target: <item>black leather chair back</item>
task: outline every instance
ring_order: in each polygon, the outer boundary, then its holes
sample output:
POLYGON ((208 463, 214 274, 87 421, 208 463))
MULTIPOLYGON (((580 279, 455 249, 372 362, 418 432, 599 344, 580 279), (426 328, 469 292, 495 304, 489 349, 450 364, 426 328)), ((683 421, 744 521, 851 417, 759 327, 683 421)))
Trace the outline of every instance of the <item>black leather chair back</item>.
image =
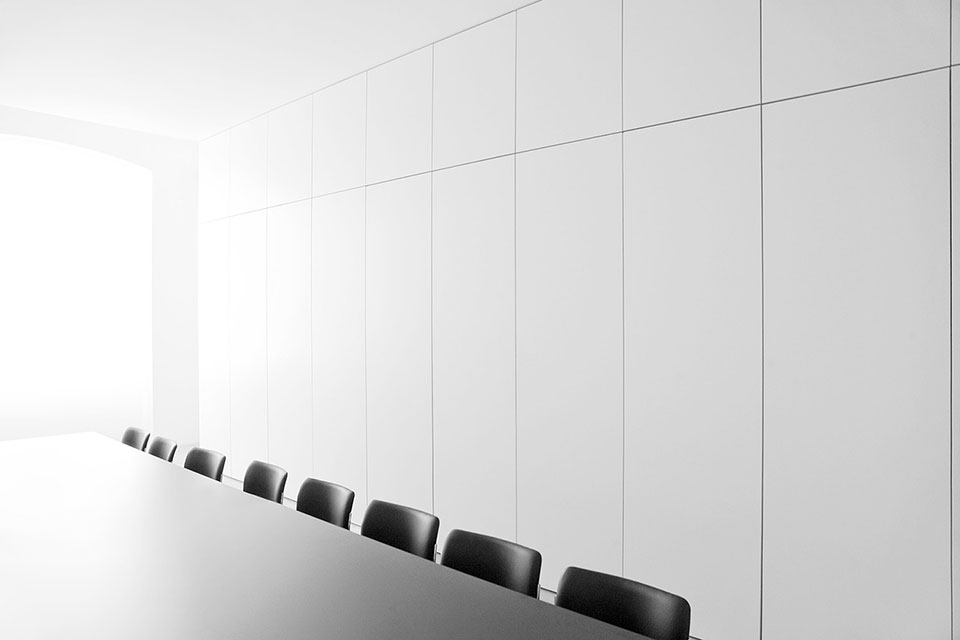
POLYGON ((538 597, 542 557, 539 552, 512 542, 482 534, 455 529, 449 533, 444 544, 440 561, 443 565, 533 597, 538 597))
POLYGON ((215 451, 198 447, 193 447, 188 453, 184 461, 184 468, 195 472, 220 482, 222 479, 226 457, 215 451))
POLYGON ((297 497, 297 510, 340 527, 349 529, 349 518, 351 514, 355 495, 353 491, 340 485, 311 478, 307 478, 302 484, 297 497))
POLYGON ((408 507, 378 500, 373 500, 368 504, 361 529, 361 535, 370 538, 431 561, 435 560, 436 543, 439 527, 439 519, 434 515, 408 507))
POLYGON ((149 454, 164 460, 171 463, 177 449, 177 443, 171 439, 158 436, 154 436, 150 441, 147 451, 149 454))
POLYGON ((149 432, 141 429, 131 427, 126 429, 122 436, 122 443, 140 450, 142 451, 145 449, 150 436, 149 432))
POLYGON ((288 473, 281 467, 264 462, 255 460, 249 464, 244 477, 243 491, 277 503, 281 503, 285 484, 288 473))
POLYGON ((629 579, 570 566, 560 579, 555 605, 566 608, 657 640, 688 640, 690 625, 690 605, 684 598, 629 579))

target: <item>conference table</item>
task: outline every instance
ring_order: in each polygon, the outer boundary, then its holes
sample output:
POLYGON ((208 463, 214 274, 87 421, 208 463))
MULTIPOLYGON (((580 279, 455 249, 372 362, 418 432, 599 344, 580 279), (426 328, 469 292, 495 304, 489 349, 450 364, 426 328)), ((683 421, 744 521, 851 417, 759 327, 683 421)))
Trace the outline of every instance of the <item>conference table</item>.
POLYGON ((424 560, 186 470, 94 433, 0 442, 0 639, 192 640, 263 640, 334 639, 447 640, 544 638, 553 640, 643 638, 637 635, 424 560))

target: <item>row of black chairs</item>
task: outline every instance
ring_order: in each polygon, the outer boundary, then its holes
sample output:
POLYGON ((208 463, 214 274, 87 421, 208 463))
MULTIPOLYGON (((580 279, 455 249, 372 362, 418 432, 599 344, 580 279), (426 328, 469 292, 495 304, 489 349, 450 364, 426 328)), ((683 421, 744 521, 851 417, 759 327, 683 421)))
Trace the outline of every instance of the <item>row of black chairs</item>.
MULTIPOLYGON (((173 462, 178 446, 176 442, 171 439, 159 436, 151 438, 151 434, 141 429, 135 428, 129 428, 124 431, 121 439, 123 443, 168 462, 173 462)), ((220 482, 225 465, 226 457, 219 453, 211 450, 195 447, 187 455, 183 462, 185 468, 220 482)))
MULTIPOLYGON (((690 621, 690 605, 684 598, 626 578, 570 566, 561 577, 556 596, 556 605, 658 640, 688 640, 690 621)), ((542 556, 538 551, 512 542, 478 533, 455 529, 448 534, 440 559, 442 565, 532 597, 538 597, 542 556)), ((437 516, 410 507, 373 499, 368 505, 360 531, 361 535, 430 561, 435 561, 439 521, 437 516)), ((297 495, 296 510, 348 530, 355 493, 346 487, 308 477, 302 484, 297 495)), ((288 473, 279 466, 255 460, 245 470, 242 491, 281 504, 288 473)), ((171 462, 178 446, 171 440, 157 436, 151 441, 148 432, 131 428, 122 435, 124 443, 171 462)), ((226 456, 197 446, 188 453, 183 467, 219 481, 222 477, 226 456)))

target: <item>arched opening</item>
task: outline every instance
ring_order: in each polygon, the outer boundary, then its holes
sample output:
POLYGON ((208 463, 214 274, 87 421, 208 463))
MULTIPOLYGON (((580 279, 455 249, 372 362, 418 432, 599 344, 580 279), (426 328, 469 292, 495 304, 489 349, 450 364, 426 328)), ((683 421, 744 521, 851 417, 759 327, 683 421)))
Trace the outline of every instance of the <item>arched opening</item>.
POLYGON ((88 149, 35 138, 0 135, 0 440, 90 430, 114 434, 123 426, 151 424, 151 250, 152 172, 146 168, 88 149))

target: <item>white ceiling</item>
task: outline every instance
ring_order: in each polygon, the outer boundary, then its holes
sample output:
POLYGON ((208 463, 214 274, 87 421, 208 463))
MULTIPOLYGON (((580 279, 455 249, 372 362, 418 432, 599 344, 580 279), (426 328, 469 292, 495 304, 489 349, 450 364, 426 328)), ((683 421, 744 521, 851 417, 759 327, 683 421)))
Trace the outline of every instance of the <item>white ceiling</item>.
POLYGON ((14 107, 181 138, 200 139, 377 64, 524 5, 530 0, 145 0, 0 0, 0 104, 14 107))

